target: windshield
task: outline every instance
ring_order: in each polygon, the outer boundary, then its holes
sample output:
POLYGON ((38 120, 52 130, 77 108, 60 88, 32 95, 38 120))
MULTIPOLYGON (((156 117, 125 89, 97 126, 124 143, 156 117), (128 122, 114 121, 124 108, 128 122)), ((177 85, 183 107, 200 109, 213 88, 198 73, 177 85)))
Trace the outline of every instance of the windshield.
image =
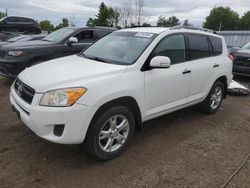
POLYGON ((27 37, 29 36, 21 35, 19 36, 13 37, 7 40, 8 42, 12 42, 21 41, 27 37))
POLYGON ((250 51, 250 42, 246 44, 241 48, 245 49, 249 49, 250 51))
POLYGON ((74 30, 75 29, 67 28, 62 28, 64 29, 60 29, 52 33, 43 39, 44 41, 55 42, 60 42, 66 37, 71 34, 74 30))
POLYGON ((95 43, 83 52, 83 55, 87 58, 98 60, 109 63, 126 65, 133 64, 139 57, 156 36, 157 35, 149 33, 127 32, 115 32, 103 38, 95 43))

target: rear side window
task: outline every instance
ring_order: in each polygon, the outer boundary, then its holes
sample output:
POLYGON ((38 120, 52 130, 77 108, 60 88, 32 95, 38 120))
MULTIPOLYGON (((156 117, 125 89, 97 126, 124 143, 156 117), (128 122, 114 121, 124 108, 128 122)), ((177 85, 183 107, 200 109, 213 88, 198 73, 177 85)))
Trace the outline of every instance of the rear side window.
POLYGON ((218 55, 222 54, 222 41, 221 39, 217 37, 209 36, 209 38, 211 42, 212 47, 212 51, 211 55, 215 56, 218 55))
POLYGON ((209 57, 210 55, 209 45, 208 41, 207 36, 203 35, 188 35, 189 46, 190 52, 190 59, 193 60, 203 58, 209 57))
POLYGON ((35 23, 34 20, 28 18, 24 18, 20 17, 19 19, 18 17, 18 22, 24 23, 31 24, 35 23))
POLYGON ((162 40, 153 52, 153 57, 158 56, 165 56, 170 58, 171 62, 171 64, 175 64, 183 62, 186 60, 185 40, 183 35, 173 35, 175 36, 170 36, 162 40))
POLYGON ((103 37, 112 32, 108 31, 103 30, 105 31, 98 30, 94 32, 96 32, 96 39, 102 38, 103 37))

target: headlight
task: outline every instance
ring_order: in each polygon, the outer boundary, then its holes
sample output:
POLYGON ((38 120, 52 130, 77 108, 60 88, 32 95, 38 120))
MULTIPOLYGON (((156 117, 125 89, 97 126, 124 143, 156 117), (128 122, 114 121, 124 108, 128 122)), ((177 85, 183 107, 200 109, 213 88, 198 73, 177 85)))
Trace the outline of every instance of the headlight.
POLYGON ((10 56, 19 57, 17 56, 21 56, 25 53, 22 51, 9 51, 8 54, 10 56))
POLYGON ((62 89, 49 91, 43 95, 43 96, 40 103, 41 106, 61 107, 66 107, 71 106, 88 90, 85 88, 68 88, 66 89, 62 89))

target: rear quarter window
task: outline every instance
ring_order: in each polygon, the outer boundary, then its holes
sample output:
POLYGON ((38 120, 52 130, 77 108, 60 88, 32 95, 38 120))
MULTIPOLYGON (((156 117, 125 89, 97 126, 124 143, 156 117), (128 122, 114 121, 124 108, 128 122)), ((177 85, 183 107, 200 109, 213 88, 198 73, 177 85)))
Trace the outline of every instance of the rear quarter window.
POLYGON ((210 41, 212 46, 212 55, 214 56, 222 54, 222 49, 223 49, 222 45, 222 41, 221 39, 217 37, 209 36, 210 41))

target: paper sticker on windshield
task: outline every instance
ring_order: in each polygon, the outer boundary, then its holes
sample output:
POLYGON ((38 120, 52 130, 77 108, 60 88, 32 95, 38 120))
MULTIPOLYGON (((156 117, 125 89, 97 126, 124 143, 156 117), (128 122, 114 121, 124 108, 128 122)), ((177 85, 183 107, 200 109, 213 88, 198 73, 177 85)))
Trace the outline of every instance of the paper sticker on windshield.
POLYGON ((149 33, 138 33, 134 36, 138 37, 149 38, 150 38, 155 34, 149 33))

